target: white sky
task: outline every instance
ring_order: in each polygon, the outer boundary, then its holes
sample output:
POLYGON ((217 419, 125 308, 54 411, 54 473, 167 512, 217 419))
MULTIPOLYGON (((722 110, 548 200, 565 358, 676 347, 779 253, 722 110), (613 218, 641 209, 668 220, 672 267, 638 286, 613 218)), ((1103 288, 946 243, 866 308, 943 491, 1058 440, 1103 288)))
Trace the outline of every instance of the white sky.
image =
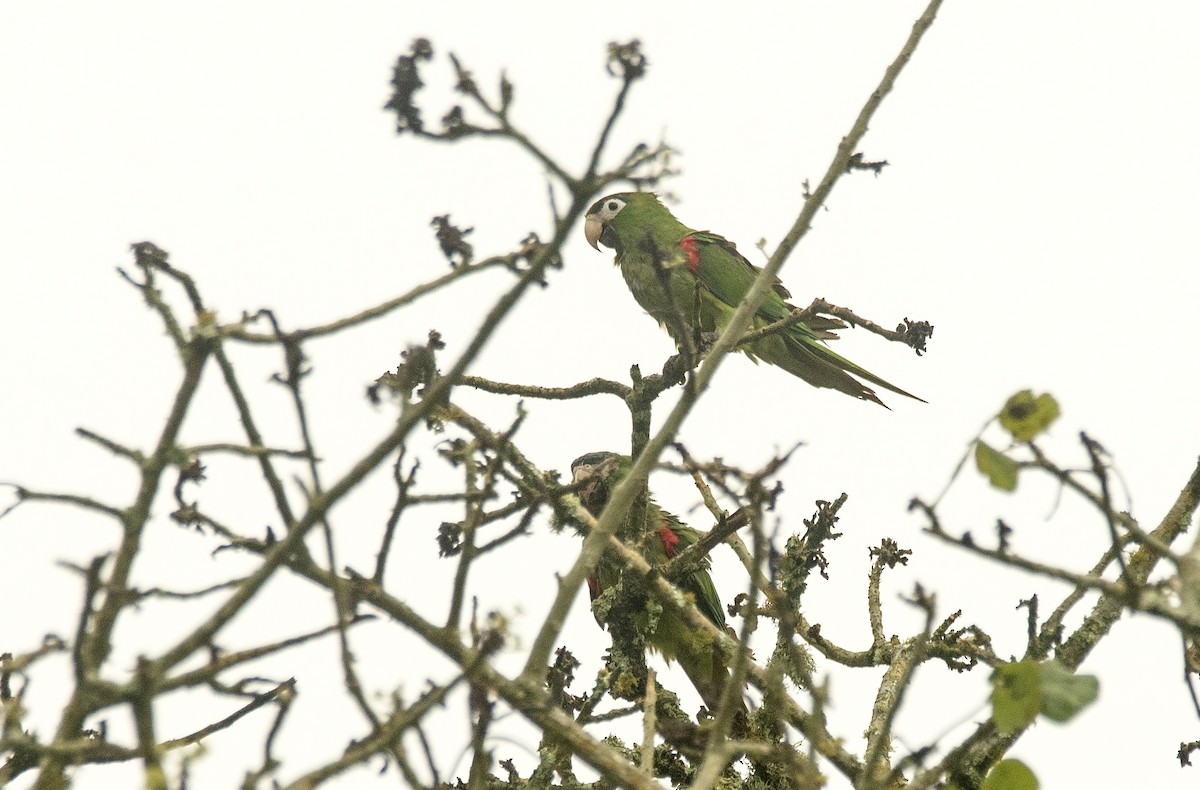
MULTIPOLYGON (((430 37, 439 56, 420 102, 433 125, 449 105, 444 53, 455 50, 489 91, 503 67, 517 87, 512 119, 575 173, 580 172, 617 85, 602 70, 606 42, 640 37, 652 64, 619 127, 613 154, 662 135, 681 151, 682 175, 668 184, 683 222, 723 233, 752 255, 758 238, 775 244, 799 211, 802 180, 818 181, 840 139, 924 6, 910 1, 745 5, 607 2, 602 4, 257 4, 73 3, 0 5, 0 480, 127 501, 134 478, 121 462, 72 435, 77 425, 146 449, 165 417, 180 369, 156 319, 114 271, 131 265, 128 244, 150 238, 192 275, 224 321, 267 305, 291 328, 352 313, 446 271, 428 222, 443 212, 470 226, 480 255, 505 252, 532 228, 547 236, 544 175, 511 145, 488 139, 448 147, 393 135, 394 116, 383 112, 393 60, 418 35, 430 37)), ((805 606, 827 635, 859 650, 869 641, 863 603, 868 547, 889 535, 916 552, 908 568, 889 574, 888 631, 908 636, 916 620, 895 597, 918 581, 995 637, 998 653, 1021 653, 1025 622, 1015 603, 1037 591, 1048 611, 1064 588, 945 550, 921 533, 906 501, 938 493, 971 436, 1014 390, 1052 391, 1064 410, 1046 446, 1063 464, 1083 465, 1075 437, 1085 429, 1114 455, 1144 526, 1155 526, 1190 472, 1200 445, 1195 362, 1197 110, 1199 7, 1189 2, 949 2, 862 144, 864 154, 891 162, 882 175, 846 177, 781 276, 801 304, 819 295, 890 326, 907 316, 937 327, 925 358, 854 331, 837 350, 931 402, 925 406, 886 396, 893 413, 804 385, 777 370, 730 359, 682 434, 692 451, 751 466, 799 440, 807 444, 785 473, 784 528, 798 531, 814 500, 849 492, 830 581, 813 584, 805 606)), ((1101 701, 1067 728, 1041 723, 1015 748, 1048 787, 1194 787, 1196 769, 1180 770, 1172 752, 1198 728, 1182 678, 1178 636, 1142 617, 1120 624, 1084 667, 1101 678, 1101 701)), ((503 325, 472 372, 504 380, 561 385, 599 375, 624 381, 631 363, 656 371, 673 346, 631 299, 608 259, 586 247, 580 228, 565 250, 566 264, 503 325)), ((476 281, 345 339, 312 345, 314 414, 330 480, 388 429, 391 413, 367 406, 362 389, 432 326, 446 334, 451 360, 506 277, 476 281)), ((28 651, 50 630, 69 635, 80 605, 80 581, 54 561, 84 562, 115 543, 113 527, 68 510, 25 506, 0 523, 0 651, 28 651)), ((1024 481, 1016 498, 993 493, 969 470, 945 504, 950 524, 987 536, 998 514, 1015 527, 1017 550, 1084 571, 1106 542, 1103 523, 1076 506, 1055 507, 1055 488, 1024 481)), ((341 703, 333 642, 255 669, 272 678, 301 675, 301 699, 285 730, 283 780, 334 757, 362 725, 341 703)), ((538 527, 475 577, 482 607, 504 610, 527 635, 573 557, 574 543, 538 527)), ((519 443, 542 467, 564 469, 580 452, 618 446, 628 421, 612 400, 532 405, 519 443)), ((170 524, 168 491, 136 576, 138 583, 194 587, 244 571, 246 561, 170 524)), ((898 724, 909 746, 985 714, 986 672, 954 677, 928 664, 898 724)), ((260 610, 235 623, 221 644, 239 646, 329 622, 331 605, 305 585, 281 582, 260 610)), ((437 619, 453 565, 432 560, 437 517, 411 523, 394 591, 437 619)), ((392 625, 377 625, 359 658, 376 691, 417 694, 426 656, 392 625)), ((271 522, 271 512, 238 464, 214 461, 200 499, 250 532, 271 522)), ((381 484, 335 513, 344 564, 368 569, 388 490, 381 484)), ((280 363, 274 353, 242 349, 236 355, 276 443, 292 441, 284 393, 264 382, 280 363)), ((835 675, 832 722, 852 745, 865 726, 876 675, 835 675)), ((268 723, 264 715, 247 724, 248 736, 222 734, 194 769, 195 786, 231 786, 251 763, 225 758, 268 723)), ((183 437, 191 443, 240 437, 214 370, 183 437)), ((127 625, 114 672, 186 624, 166 607, 151 605, 127 625)), ((50 738, 67 663, 58 659, 34 675, 31 721, 50 738)), ((563 639, 588 660, 576 690, 586 688, 606 639, 579 600, 563 639)), ((231 710, 229 700, 159 715, 163 737, 175 737, 231 710)), ((515 401, 459 392, 463 404, 499 424, 513 417, 515 401)), ((463 746, 461 706, 446 714, 443 773, 463 746)), ((730 599, 741 582, 727 552, 717 553, 717 586, 730 599)), ((684 511, 695 498, 671 480, 655 486, 665 506, 684 511)), ((77 787, 111 787, 123 768, 81 770, 77 787)), ((509 724, 524 745, 497 743, 498 756, 531 761, 528 730, 509 724)), ((375 774, 360 770, 340 786, 365 786, 375 774)))

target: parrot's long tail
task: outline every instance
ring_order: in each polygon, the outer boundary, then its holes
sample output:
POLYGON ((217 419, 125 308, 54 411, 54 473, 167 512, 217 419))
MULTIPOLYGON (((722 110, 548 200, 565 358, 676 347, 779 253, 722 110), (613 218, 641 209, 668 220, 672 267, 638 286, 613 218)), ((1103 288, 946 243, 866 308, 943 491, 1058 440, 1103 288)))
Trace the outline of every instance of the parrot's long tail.
POLYGON ((784 369, 813 386, 831 388, 860 399, 871 401, 888 408, 872 389, 857 379, 861 379, 896 393, 924 403, 923 399, 887 381, 834 352, 818 340, 789 334, 766 338, 755 344, 755 354, 763 359, 784 369))
MULTIPOLYGON (((700 695, 709 711, 715 715, 718 710, 725 687, 733 679, 717 649, 712 654, 695 661, 690 661, 684 656, 679 656, 680 665, 700 695)), ((746 713, 745 702, 739 693, 737 708, 746 713)))

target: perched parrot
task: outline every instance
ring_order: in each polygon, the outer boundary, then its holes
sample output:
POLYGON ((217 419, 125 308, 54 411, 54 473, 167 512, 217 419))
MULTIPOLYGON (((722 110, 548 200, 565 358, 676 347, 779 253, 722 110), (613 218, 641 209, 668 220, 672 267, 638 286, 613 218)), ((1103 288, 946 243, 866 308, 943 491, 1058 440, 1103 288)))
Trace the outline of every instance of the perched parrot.
MULTIPOLYGON (((598 251, 600 243, 617 251, 615 259, 636 301, 671 334, 678 345, 684 345, 680 332, 690 332, 695 324, 704 332, 722 331, 760 271, 721 236, 708 232, 692 230, 675 218, 653 193, 627 192, 610 195, 596 202, 585 215, 585 238, 598 251), (679 315, 687 324, 680 327, 679 315)), ((831 330, 842 324, 819 317, 807 323, 794 323, 781 332, 764 337, 741 349, 749 356, 773 364, 817 387, 829 387, 852 396, 885 405, 859 378, 910 398, 922 400, 830 350, 823 341, 837 337, 831 330)), ((752 329, 786 318, 795 307, 785 301, 789 293, 777 279, 752 322, 752 329)))
MULTIPOLYGON (((696 633, 679 615, 664 606, 653 633, 645 634, 649 624, 647 616, 635 619, 635 627, 644 635, 646 644, 663 655, 668 661, 677 660, 711 712, 717 711, 723 689, 731 677, 723 656, 709 635, 696 633)), ((659 567, 699 540, 698 533, 671 514, 664 511, 651 500, 647 506, 645 523, 640 529, 628 523, 618 528, 617 536, 636 547, 651 566, 659 567)), ((578 494, 582 504, 594 516, 599 517, 607 503, 611 492, 632 466, 630 457, 608 452, 592 452, 579 457, 571 465, 574 483, 586 482, 578 494)), ((725 620, 719 597, 708 572, 709 560, 706 556, 694 572, 676 582, 679 589, 692 599, 699 611, 719 629, 725 630, 725 620)), ((592 601, 618 581, 622 566, 619 559, 606 553, 587 582, 592 601)))

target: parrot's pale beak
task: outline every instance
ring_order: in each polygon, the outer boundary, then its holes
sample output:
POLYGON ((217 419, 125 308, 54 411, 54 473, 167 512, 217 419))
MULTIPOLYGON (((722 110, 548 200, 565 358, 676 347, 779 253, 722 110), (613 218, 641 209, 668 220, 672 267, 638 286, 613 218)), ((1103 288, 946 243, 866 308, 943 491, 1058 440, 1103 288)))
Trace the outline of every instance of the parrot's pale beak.
POLYGON ((573 484, 587 483, 577 493, 581 501, 585 502, 592 498, 599 482, 594 477, 595 469, 581 469, 574 470, 572 481, 573 484))
POLYGON ((585 237, 589 244, 599 252, 598 242, 604 230, 604 224, 600 218, 594 215, 589 215, 585 217, 584 229, 585 237))

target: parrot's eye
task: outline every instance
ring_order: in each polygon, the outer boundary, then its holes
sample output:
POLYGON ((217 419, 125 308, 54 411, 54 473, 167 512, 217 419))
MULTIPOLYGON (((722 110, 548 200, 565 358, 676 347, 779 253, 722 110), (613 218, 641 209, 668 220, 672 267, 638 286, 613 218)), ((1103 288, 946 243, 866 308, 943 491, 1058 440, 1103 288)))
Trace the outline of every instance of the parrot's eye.
POLYGON ((609 202, 607 206, 608 210, 613 212, 617 211, 620 206, 618 202, 614 200, 609 202))

